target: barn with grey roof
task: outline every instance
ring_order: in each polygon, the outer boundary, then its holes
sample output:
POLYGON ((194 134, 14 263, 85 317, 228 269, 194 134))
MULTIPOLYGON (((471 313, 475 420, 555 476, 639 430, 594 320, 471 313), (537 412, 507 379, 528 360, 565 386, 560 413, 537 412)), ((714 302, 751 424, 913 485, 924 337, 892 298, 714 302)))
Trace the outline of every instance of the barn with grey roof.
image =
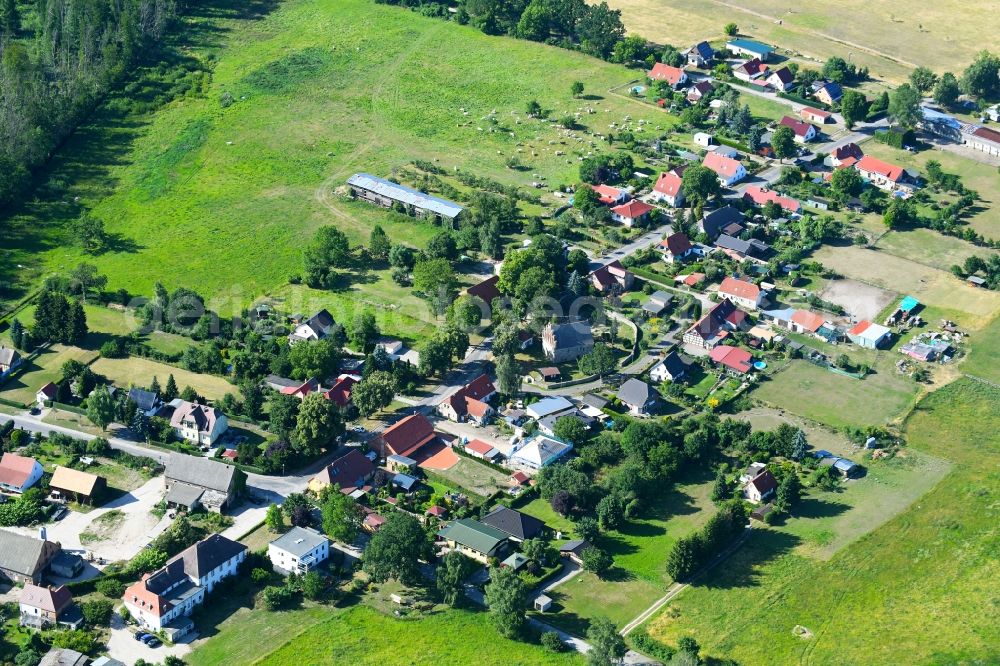
POLYGON ((427 194, 409 187, 365 173, 356 173, 347 180, 352 195, 380 206, 388 208, 397 203, 410 207, 417 218, 436 215, 451 221, 457 220, 465 209, 458 204, 448 200, 427 194))

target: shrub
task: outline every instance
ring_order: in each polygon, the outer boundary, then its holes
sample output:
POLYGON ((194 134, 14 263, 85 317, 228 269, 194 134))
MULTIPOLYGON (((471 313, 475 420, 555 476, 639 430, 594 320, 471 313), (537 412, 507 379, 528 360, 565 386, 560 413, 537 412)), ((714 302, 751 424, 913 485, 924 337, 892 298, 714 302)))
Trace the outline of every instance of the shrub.
POLYGON ((262 593, 262 599, 266 608, 271 611, 278 610, 290 604, 294 596, 294 591, 284 586, 267 586, 262 593))
POLYGON ((540 644, 549 651, 557 653, 566 651, 566 646, 556 631, 548 631, 543 633, 540 638, 540 644))
POLYGON ((123 595, 127 586, 124 582, 112 577, 105 577, 98 581, 95 586, 96 591, 104 596, 115 600, 120 599, 123 595))
POLYGON ((271 574, 266 568, 257 567, 252 570, 251 575, 251 580, 256 584, 261 584, 268 581, 270 578, 271 574))
POLYGON ((108 600, 101 599, 97 600, 81 602, 80 606, 83 617, 87 625, 91 627, 104 627, 109 625, 114 608, 114 604, 108 600))

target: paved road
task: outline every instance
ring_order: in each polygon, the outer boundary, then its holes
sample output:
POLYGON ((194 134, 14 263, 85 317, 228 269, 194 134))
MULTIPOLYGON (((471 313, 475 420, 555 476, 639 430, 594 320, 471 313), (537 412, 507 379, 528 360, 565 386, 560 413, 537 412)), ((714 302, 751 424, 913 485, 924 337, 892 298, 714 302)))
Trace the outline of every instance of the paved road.
POLYGON ((629 243, 621 246, 616 250, 597 257, 596 259, 592 259, 589 265, 589 269, 593 271, 614 261, 621 260, 630 255, 659 243, 665 235, 672 233, 672 227, 668 224, 664 224, 656 229, 650 230, 629 243))

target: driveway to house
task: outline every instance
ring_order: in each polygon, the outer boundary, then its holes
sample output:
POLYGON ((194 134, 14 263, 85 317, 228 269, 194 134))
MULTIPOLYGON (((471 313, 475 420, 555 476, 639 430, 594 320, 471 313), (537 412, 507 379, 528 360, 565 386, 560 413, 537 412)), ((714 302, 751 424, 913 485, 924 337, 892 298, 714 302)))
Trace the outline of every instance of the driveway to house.
POLYGON ((619 261, 639 251, 657 244, 666 235, 672 232, 671 224, 664 224, 656 229, 648 231, 627 244, 621 246, 617 249, 591 260, 588 267, 591 272, 615 261, 619 261))
MULTIPOLYGON (((154 506, 163 498, 163 479, 155 476, 138 488, 102 506, 87 513, 71 511, 61 520, 44 526, 47 539, 61 543, 65 550, 84 556, 88 553, 111 562, 131 559, 146 545, 162 533, 172 523, 169 517, 158 518, 151 513, 154 506), (106 530, 107 538, 83 544, 80 537, 97 519, 112 511, 122 512, 123 518, 116 525, 106 530)), ((8 528, 30 536, 38 536, 39 528, 22 528, 8 528)), ((101 532, 95 528, 94 532, 101 532)))
POLYGON ((107 650, 110 657, 132 666, 140 659, 152 664, 161 663, 168 656, 174 656, 182 658, 191 651, 190 641, 197 637, 196 633, 186 638, 185 642, 152 648, 139 641, 135 640, 133 630, 126 626, 117 612, 112 617, 109 639, 107 643, 107 650))

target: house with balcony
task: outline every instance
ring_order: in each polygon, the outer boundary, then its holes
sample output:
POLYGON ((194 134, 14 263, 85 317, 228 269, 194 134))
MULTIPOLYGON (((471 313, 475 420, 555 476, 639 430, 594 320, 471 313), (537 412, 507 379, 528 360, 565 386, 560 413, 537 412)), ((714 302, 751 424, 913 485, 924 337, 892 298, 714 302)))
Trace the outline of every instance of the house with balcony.
POLYGON ((330 543, 328 538, 314 529, 295 526, 290 529, 284 534, 269 543, 268 548, 268 556, 276 571, 284 575, 292 573, 301 575, 313 570, 328 559, 330 543))

